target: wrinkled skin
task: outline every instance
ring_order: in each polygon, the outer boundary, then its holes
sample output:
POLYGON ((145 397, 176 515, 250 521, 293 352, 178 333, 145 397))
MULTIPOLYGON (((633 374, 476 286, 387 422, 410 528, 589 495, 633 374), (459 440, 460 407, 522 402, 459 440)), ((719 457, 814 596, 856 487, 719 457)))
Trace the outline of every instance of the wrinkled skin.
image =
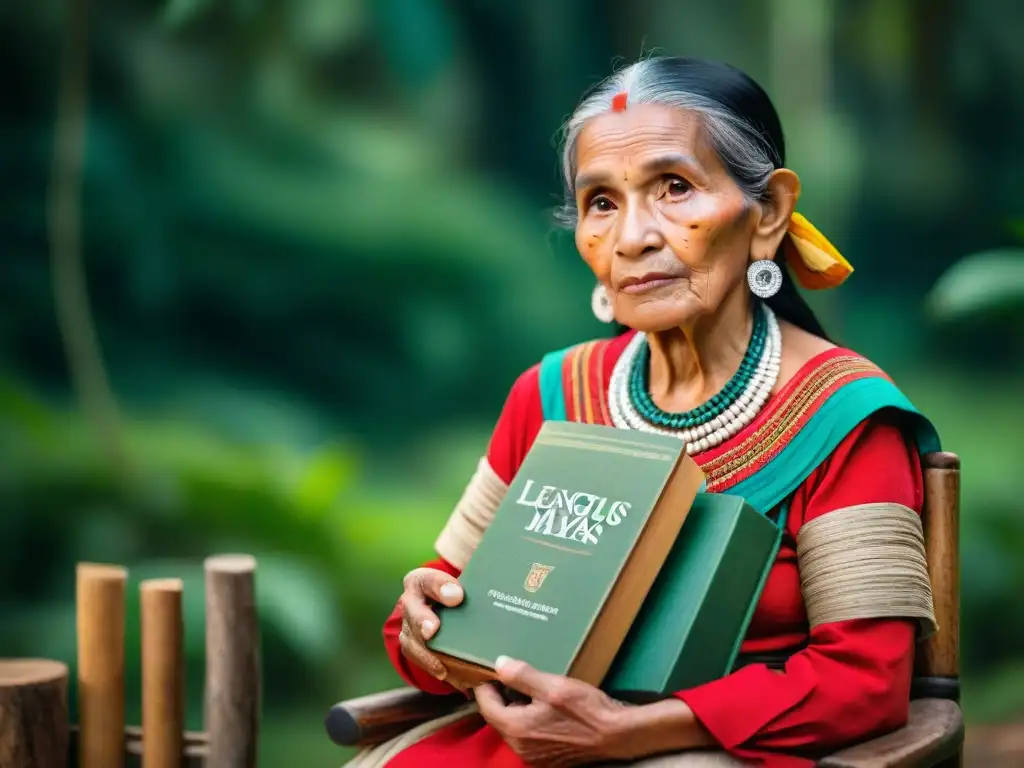
POLYGON ((782 241, 799 191, 799 183, 792 171, 778 170, 769 184, 773 198, 765 205, 748 201, 705 138, 699 119, 694 114, 658 105, 637 105, 623 112, 601 115, 585 125, 577 144, 576 202, 579 213, 575 242, 582 257, 608 291, 618 321, 639 331, 658 332, 715 321, 724 310, 743 315, 749 294, 743 285, 749 260, 771 258, 782 241), (641 279, 648 274, 665 278, 647 286, 626 286, 627 281, 641 279))

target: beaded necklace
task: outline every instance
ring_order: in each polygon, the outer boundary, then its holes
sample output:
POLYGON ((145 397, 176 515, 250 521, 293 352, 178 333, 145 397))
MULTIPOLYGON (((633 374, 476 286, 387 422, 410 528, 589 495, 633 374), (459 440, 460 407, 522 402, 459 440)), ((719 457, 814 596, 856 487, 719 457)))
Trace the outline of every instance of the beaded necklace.
POLYGON ((748 425, 762 408, 778 378, 781 349, 781 334, 776 315, 762 302, 755 318, 750 342, 739 368, 723 389, 707 402, 688 412, 670 413, 662 410, 652 400, 649 393, 649 368, 650 352, 645 334, 637 333, 629 343, 613 369, 609 390, 610 415, 615 426, 677 437, 687 443, 687 452, 692 455, 712 448, 731 438, 748 425))

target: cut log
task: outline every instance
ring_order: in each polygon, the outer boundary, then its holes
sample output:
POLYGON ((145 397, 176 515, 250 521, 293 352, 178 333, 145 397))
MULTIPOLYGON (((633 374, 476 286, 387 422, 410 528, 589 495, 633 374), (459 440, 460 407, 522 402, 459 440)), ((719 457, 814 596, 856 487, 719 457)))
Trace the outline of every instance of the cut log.
POLYGON ((142 732, 143 763, 146 768, 181 768, 185 722, 184 703, 184 659, 182 602, 183 582, 179 579, 150 579, 140 584, 142 656, 142 732))
POLYGON ((78 565, 76 596, 78 652, 79 764, 80 768, 122 768, 124 764, 125 690, 124 670, 126 569, 116 566, 84 563, 78 565))
POLYGON ((257 746, 260 721, 260 640, 255 598, 255 559, 247 555, 222 555, 208 558, 205 563, 206 612, 206 660, 205 727, 209 740, 206 768, 255 768, 257 761, 257 746))
POLYGON ((68 760, 68 667, 60 662, 38 659, 0 659, 0 765, 4 768, 66 768, 68 760))

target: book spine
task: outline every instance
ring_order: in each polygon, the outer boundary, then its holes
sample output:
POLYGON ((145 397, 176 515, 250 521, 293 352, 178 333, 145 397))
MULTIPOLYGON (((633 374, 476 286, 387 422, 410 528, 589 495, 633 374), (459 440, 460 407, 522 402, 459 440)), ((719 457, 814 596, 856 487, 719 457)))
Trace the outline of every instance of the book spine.
POLYGON ((758 605, 768 578, 777 558, 779 552, 788 514, 788 500, 783 505, 776 521, 777 531, 771 554, 767 561, 747 607, 744 617, 737 633, 735 643, 729 656, 724 673, 727 674, 734 668, 754 614, 758 605))

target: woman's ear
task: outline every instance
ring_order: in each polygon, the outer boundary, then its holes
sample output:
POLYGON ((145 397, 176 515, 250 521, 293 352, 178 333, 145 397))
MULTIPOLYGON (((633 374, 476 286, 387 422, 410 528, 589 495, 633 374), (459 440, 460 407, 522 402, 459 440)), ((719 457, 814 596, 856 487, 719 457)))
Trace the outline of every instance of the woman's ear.
POLYGON ((788 230, 789 224, 801 191, 800 180, 796 173, 786 168, 774 170, 768 182, 764 198, 760 203, 762 212, 754 231, 751 247, 751 259, 756 260, 773 258, 788 230))

